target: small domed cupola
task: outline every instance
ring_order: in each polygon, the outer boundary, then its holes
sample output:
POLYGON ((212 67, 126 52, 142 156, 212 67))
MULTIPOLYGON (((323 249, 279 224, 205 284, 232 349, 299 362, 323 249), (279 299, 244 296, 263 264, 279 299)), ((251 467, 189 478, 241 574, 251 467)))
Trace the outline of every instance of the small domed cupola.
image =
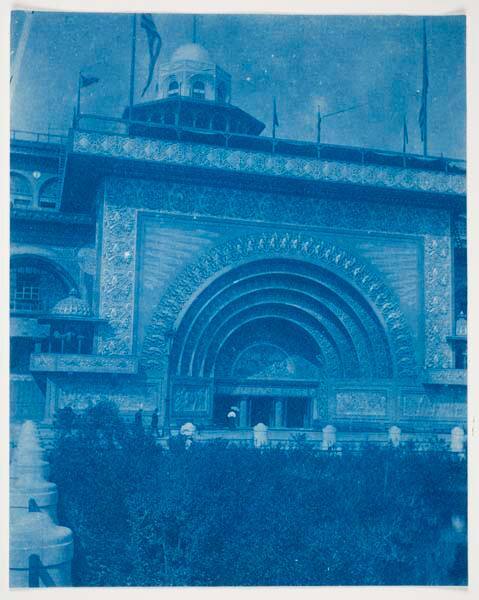
POLYGON ((195 43, 188 43, 183 45, 176 49, 171 58, 171 64, 184 61, 189 61, 203 63, 211 63, 211 59, 209 53, 204 47, 199 44, 195 43))
MULTIPOLYGON (((201 132, 217 132, 258 136, 266 126, 252 116, 231 104, 231 76, 214 62, 205 48, 198 43, 187 43, 177 48, 173 53, 170 60, 159 65, 157 84, 155 88, 155 100, 135 104, 132 109, 132 123, 129 129, 131 134, 145 136, 177 139, 178 129, 182 130, 181 139, 201 140, 201 132), (151 123, 156 125, 149 127, 142 124, 151 123)), ((221 141, 210 137, 208 143, 221 141)), ((124 118, 128 117, 129 110, 125 109, 124 118)))
POLYGON ((51 313, 55 315, 60 315, 74 317, 88 317, 92 315, 92 311, 86 301, 79 297, 79 293, 74 289, 72 289, 67 297, 64 298, 57 302, 55 306, 52 308, 51 313))
POLYGON ((160 64, 159 71, 158 93, 157 98, 169 98, 173 96, 180 96, 186 98, 193 98, 197 100, 207 100, 215 102, 229 103, 231 99, 231 76, 213 62, 207 50, 198 43, 188 43, 177 48, 168 62, 160 64))

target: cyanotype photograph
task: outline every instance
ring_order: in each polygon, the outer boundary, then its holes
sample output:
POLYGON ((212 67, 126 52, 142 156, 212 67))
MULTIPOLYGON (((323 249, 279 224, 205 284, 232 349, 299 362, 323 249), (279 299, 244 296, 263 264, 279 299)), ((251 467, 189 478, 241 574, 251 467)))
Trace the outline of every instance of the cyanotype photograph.
POLYGON ((11 13, 10 100, 10 587, 377 586, 468 586, 467 452, 466 29, 466 16, 207 14, 17 11, 11 13))

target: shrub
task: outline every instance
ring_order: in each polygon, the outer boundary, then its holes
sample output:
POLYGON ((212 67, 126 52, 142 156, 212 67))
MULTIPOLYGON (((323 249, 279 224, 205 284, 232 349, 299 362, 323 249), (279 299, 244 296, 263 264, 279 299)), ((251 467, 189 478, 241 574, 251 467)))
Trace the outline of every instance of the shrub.
POLYGON ((257 450, 213 444, 196 444, 186 451, 164 451, 148 433, 140 434, 116 423, 114 435, 104 434, 112 428, 103 420, 104 410, 85 415, 82 426, 73 435, 58 437, 52 456, 52 477, 58 485, 60 522, 72 528, 75 535, 74 578, 76 585, 324 585, 463 584, 466 580, 465 548, 451 538, 450 521, 452 514, 466 514, 466 464, 445 452, 418 453, 408 450, 370 448, 362 453, 327 454, 298 443, 290 450, 257 450))

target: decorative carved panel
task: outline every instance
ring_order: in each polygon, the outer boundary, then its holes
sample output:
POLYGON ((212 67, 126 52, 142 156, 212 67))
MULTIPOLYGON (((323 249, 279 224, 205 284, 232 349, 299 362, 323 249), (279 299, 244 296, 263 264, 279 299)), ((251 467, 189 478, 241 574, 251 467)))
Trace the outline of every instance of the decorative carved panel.
POLYGON ((435 369, 441 368, 446 369, 452 367, 452 350, 446 339, 451 334, 452 310, 451 257, 451 238, 446 236, 438 237, 426 235, 424 245, 424 266, 425 326, 425 367, 435 369))
POLYGON ((183 415, 206 414, 210 413, 211 401, 211 382, 205 382, 177 383, 175 382, 172 387, 172 394, 173 398, 172 407, 173 414, 179 416, 183 415))
POLYGON ((90 381, 86 386, 84 379, 80 382, 72 381, 60 381, 57 386, 57 397, 58 407, 63 407, 69 404, 75 409, 82 410, 95 405, 101 401, 110 401, 115 402, 122 411, 135 411, 142 407, 146 411, 150 411, 158 407, 157 387, 153 385, 146 385, 139 383, 128 383, 124 382, 121 386, 117 385, 112 385, 108 382, 90 381))
POLYGON ((369 390, 345 390, 336 393, 336 413, 338 417, 358 416, 385 417, 387 412, 387 395, 385 391, 369 390))
POLYGON ((121 206, 105 201, 103 215, 102 250, 100 284, 100 303, 99 316, 108 320, 108 325, 100 327, 98 343, 98 354, 132 354, 135 279, 136 229, 136 209, 128 206, 121 206))
POLYGON ((421 393, 408 393, 401 396, 401 412, 403 417, 408 418, 430 418, 448 420, 455 420, 464 421, 467 417, 467 404, 461 401, 451 402, 451 398, 443 398, 421 393))

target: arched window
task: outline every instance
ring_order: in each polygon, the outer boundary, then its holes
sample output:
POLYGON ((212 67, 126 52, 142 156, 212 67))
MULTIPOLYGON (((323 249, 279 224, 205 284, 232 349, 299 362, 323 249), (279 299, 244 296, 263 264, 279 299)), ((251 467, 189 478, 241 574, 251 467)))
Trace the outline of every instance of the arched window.
POLYGON ((223 103, 227 102, 227 91, 226 86, 224 82, 220 82, 217 87, 217 101, 223 103))
POLYGON ((58 208, 57 207, 59 199, 59 183, 57 178, 53 178, 44 183, 40 190, 39 199, 39 207, 43 208, 52 209, 58 208))
POLYGON ((10 310, 17 312, 47 312, 61 299, 67 296, 71 286, 62 277, 48 262, 36 257, 19 257, 12 260, 10 272, 10 310))
POLYGON ((33 189, 28 179, 24 176, 17 173, 10 173, 10 183, 11 205, 14 207, 30 207, 33 203, 33 189))
POLYGON ((168 90, 168 95, 169 97, 179 95, 179 92, 180 88, 179 83, 175 80, 174 80, 169 83, 168 90))
POLYGON ((196 99, 205 99, 205 86, 204 82, 200 80, 196 80, 193 84, 192 89, 192 97, 196 99))

